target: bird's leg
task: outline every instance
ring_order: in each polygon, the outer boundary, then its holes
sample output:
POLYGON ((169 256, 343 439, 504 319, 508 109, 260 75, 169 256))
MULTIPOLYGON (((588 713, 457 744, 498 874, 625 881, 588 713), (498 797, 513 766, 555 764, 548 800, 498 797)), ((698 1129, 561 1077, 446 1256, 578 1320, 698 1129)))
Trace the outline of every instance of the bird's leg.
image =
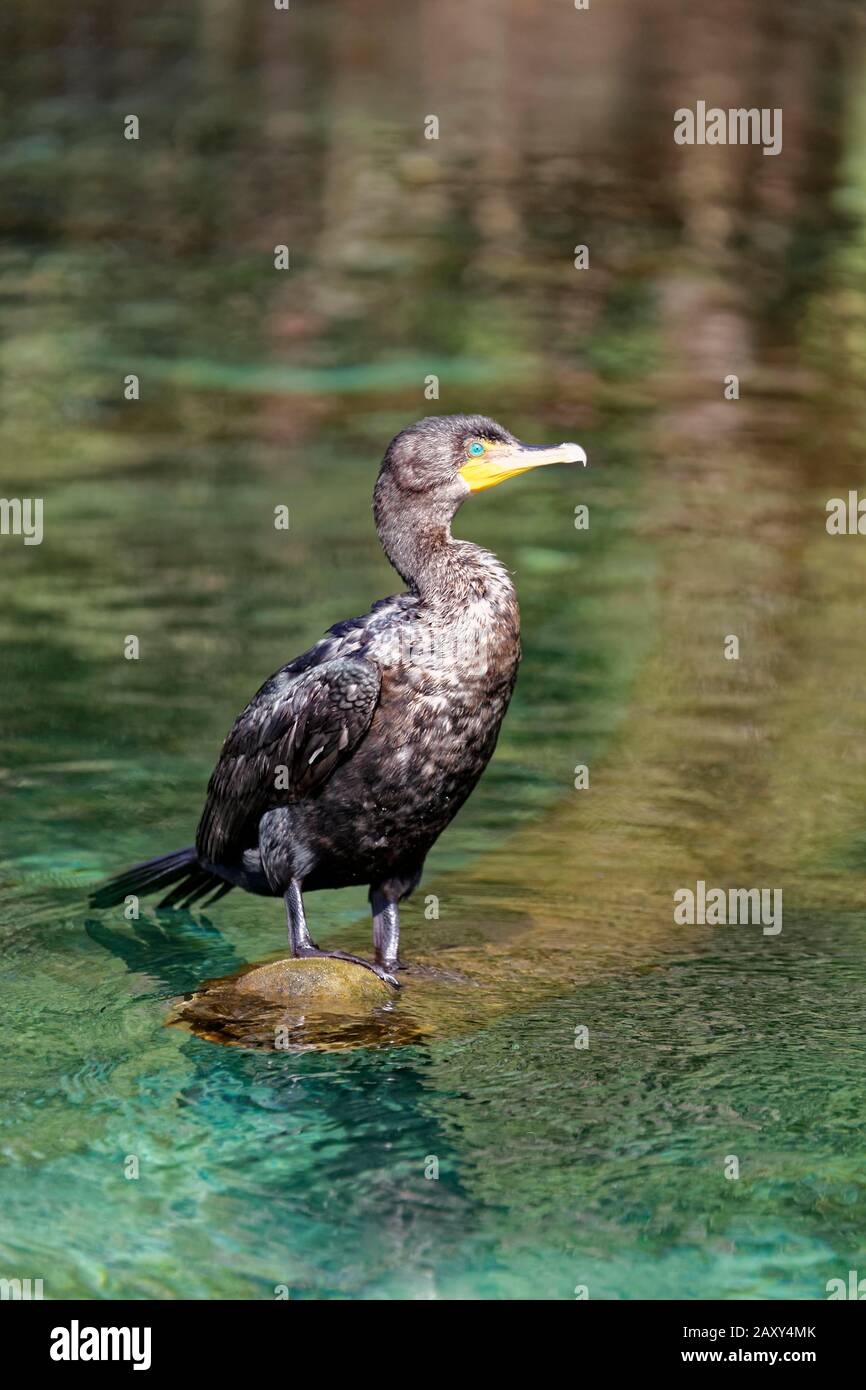
POLYGON ((404 968, 398 957, 399 943, 399 909, 397 900, 389 897, 380 889, 372 889, 370 893, 371 908, 373 916, 373 931, 374 953, 376 961, 390 971, 404 968))
POLYGON ((293 878, 284 899, 286 907, 289 944, 293 958, 299 958, 306 950, 315 948, 308 930, 303 903, 301 882, 293 878))
POLYGON ((384 966, 338 950, 328 951, 319 949, 311 939, 306 922, 302 896, 302 886, 300 880, 292 879, 290 886, 284 897, 286 908, 290 949, 294 958, 309 958, 314 957, 339 959, 357 964, 370 970, 384 981, 398 987, 398 982, 384 966))

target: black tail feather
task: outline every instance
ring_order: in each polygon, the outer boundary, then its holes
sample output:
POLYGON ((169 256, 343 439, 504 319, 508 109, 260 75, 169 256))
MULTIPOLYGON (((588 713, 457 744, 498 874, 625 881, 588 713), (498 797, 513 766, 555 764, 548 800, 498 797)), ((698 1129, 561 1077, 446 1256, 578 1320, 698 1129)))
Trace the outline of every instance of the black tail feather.
POLYGON ((221 881, 215 892, 202 903, 202 906, 209 906, 216 902, 232 890, 235 885, 226 881, 221 881))
POLYGON ((213 900, 231 890, 232 885, 199 863, 196 848, 191 846, 137 865, 106 883, 91 896, 90 903, 95 908, 111 907, 123 902, 128 895, 143 896, 168 888, 172 889, 160 902, 159 907, 188 906, 215 889, 213 900))

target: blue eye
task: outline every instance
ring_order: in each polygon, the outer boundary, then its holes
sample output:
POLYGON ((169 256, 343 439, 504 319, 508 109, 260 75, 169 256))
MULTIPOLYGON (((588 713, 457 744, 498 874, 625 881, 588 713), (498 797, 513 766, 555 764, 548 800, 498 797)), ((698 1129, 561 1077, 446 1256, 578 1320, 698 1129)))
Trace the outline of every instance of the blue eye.
POLYGON ((470 447, 468 452, 472 455, 480 455, 484 453, 485 449, 483 444, 479 442, 474 442, 470 447))

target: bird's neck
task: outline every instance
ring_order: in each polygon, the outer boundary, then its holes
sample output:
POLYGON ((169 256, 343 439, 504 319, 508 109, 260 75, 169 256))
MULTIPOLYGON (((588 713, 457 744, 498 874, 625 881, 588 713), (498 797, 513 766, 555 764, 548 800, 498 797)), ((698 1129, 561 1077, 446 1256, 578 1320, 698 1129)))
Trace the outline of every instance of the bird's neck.
POLYGON ((407 507, 381 509, 375 518, 381 543, 388 559, 412 592, 428 605, 452 615, 458 606, 488 598, 507 602, 515 593, 507 573, 496 557, 479 546, 452 537, 449 517, 433 517, 410 503, 407 507))

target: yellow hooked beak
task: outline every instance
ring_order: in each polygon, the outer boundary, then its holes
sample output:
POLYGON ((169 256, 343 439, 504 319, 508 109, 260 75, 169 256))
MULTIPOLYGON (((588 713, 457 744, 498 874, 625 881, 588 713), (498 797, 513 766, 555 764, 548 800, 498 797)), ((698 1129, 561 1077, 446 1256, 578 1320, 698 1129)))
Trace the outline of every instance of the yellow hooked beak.
POLYGON ((493 486, 532 469, 556 463, 582 463, 585 467, 588 459, 583 449, 575 443, 564 443, 554 446, 532 446, 519 443, 509 444, 488 442, 482 455, 469 458, 459 471, 473 493, 493 486))

